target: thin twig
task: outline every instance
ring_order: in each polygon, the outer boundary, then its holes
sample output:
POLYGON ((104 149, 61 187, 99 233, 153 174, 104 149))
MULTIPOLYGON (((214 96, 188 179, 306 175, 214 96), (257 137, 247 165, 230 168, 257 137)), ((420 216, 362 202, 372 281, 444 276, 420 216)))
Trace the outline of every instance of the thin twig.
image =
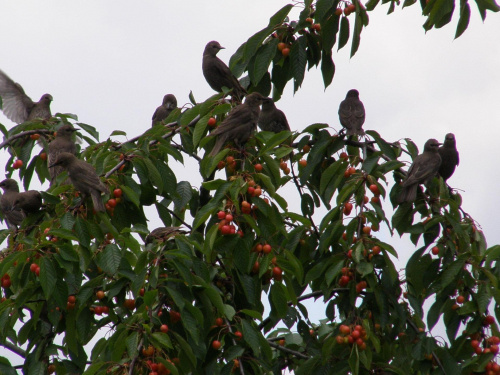
MULTIPOLYGON (((297 301, 300 302, 307 299, 316 297, 320 297, 324 295, 325 294, 321 291, 317 291, 310 293, 297 298, 297 301)), ((263 329, 268 322, 270 321, 270 317, 268 317, 261 322, 258 327, 259 329, 263 329)), ((344 291, 348 291, 351 289, 347 288, 333 288, 335 289, 331 290, 332 293, 336 293, 344 291)), ((288 306, 290 306, 294 304, 292 302, 288 302, 288 306)))
MULTIPOLYGON (((118 164, 105 174, 105 178, 108 178, 122 166, 125 162, 125 160, 121 160, 118 164)), ((178 133, 180 128, 176 128, 171 131, 163 135, 162 138, 165 139, 173 136, 178 133)), ((114 148, 117 149, 121 148, 123 144, 128 143, 134 142, 141 138, 144 134, 141 135, 115 146, 114 148)), ((199 120, 201 118, 199 114, 186 126, 189 127, 194 126, 199 120)), ((175 123, 170 123, 164 126, 170 128, 178 125, 176 121, 175 123)), ((156 139, 149 142, 149 147, 157 143, 156 139)), ((199 161, 201 161, 200 158, 186 152, 189 155, 193 157, 199 161)))
POLYGON ((138 348, 138 355, 137 355, 133 358, 131 363, 130 366, 129 371, 129 375, 133 375, 134 371, 135 362, 137 361, 139 354, 141 351, 143 344, 143 337, 142 337, 139 343, 138 348))
POLYGON ((24 358, 26 358, 27 354, 26 351, 11 343, 6 341, 7 342, 1 343, 0 342, 0 346, 2 346, 16 354, 24 358))
MULTIPOLYGON (((123 144, 136 142, 138 140, 144 135, 144 133, 140 135, 130 139, 115 146, 112 147, 116 150, 119 149, 123 146, 123 144)), ((178 125, 178 123, 177 122, 173 122, 164 125, 165 128, 172 128, 178 125)))
POLYGON ((268 340, 267 340, 269 345, 279 350, 293 355, 299 358, 304 359, 309 359, 310 357, 301 353, 297 351, 295 351, 285 347, 278 344, 276 344, 268 340))
POLYGON ((188 224, 174 212, 174 211, 167 208, 165 209, 171 214, 183 224, 192 231, 192 227, 188 224))
POLYGON ((0 144, 0 148, 2 148, 9 144, 13 141, 20 138, 34 134, 38 134, 43 133, 48 134, 53 133, 53 130, 43 129, 33 129, 35 130, 30 130, 24 131, 15 135, 14 135, 6 140, 0 144))

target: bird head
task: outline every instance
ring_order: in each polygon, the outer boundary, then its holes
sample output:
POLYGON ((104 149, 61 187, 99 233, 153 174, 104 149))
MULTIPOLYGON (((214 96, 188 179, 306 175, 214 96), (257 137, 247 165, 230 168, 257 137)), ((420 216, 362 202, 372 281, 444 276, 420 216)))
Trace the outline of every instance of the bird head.
POLYGON ((5 191, 3 192, 10 191, 14 191, 19 192, 19 187, 17 181, 13 180, 15 179, 8 178, 0 182, 0 188, 1 188, 5 191))
POLYGON ((274 102, 272 98, 266 97, 262 99, 262 110, 268 110, 273 109, 276 107, 274 102))
POLYGON ((260 106, 263 102, 266 99, 270 99, 263 96, 259 93, 258 92, 254 92, 250 94, 248 94, 245 98, 245 104, 249 105, 250 106, 260 106))
POLYGON ((454 147, 456 143, 455 137, 453 133, 448 133, 447 135, 446 133, 444 144, 445 146, 449 146, 454 147))
POLYGON ((45 94, 40 98, 40 102, 44 102, 45 103, 50 104, 51 101, 53 101, 53 97, 49 94, 45 94))
POLYGON ((74 128, 72 125, 68 124, 60 127, 57 131, 56 137, 64 137, 69 138, 75 131, 79 130, 78 128, 74 128))
POLYGON ((436 139, 430 139, 425 143, 424 148, 424 153, 425 151, 432 152, 438 152, 439 146, 443 144, 439 143, 436 139))
POLYGON ((359 98, 359 94, 358 90, 354 89, 350 89, 352 90, 349 90, 346 96, 346 98, 350 98, 348 97, 355 98, 359 98))
POLYGON ((176 97, 172 94, 168 94, 164 96, 162 104, 167 106, 168 109, 173 109, 177 108, 177 102, 176 97))
POLYGON ((225 49, 216 41, 210 41, 206 46, 204 51, 204 55, 216 56, 215 55, 220 51, 218 50, 225 49))
POLYGON ((56 166, 60 166, 64 168, 65 168, 72 164, 78 158, 72 154, 67 152, 63 152, 58 155, 58 156, 54 163, 48 166, 50 168, 56 166))

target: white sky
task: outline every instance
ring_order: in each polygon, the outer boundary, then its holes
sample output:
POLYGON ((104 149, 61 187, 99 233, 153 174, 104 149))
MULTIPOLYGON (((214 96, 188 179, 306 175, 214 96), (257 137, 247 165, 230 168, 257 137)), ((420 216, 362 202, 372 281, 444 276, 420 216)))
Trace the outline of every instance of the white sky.
MULTIPOLYGON (((32 99, 37 100, 46 92, 53 96, 52 111, 77 114, 80 121, 97 127, 104 141, 113 130, 124 130, 131 138, 150 128, 152 114, 166 93, 175 93, 180 107, 189 101, 188 94, 192 90, 196 99, 201 102, 213 93, 201 73, 201 59, 205 43, 217 39, 225 48, 218 56, 226 62, 246 39, 267 25, 269 17, 287 3, 275 0, 164 1, 90 0, 77 2, 24 0, 14 1, 0 0, 0 68, 21 85, 32 99)), ((337 70, 332 84, 325 92, 319 70, 310 70, 301 89, 293 96, 293 84, 289 83, 277 106, 286 113, 292 130, 301 130, 314 122, 325 122, 339 130, 338 105, 350 88, 358 88, 368 116, 363 128, 376 130, 389 142, 409 136, 421 149, 428 138, 443 140, 446 133, 454 132, 462 162, 448 183, 462 192, 464 210, 480 223, 490 246, 500 242, 496 211, 500 205, 500 179, 497 164, 500 154, 494 143, 500 136, 500 16, 489 12, 485 24, 481 22, 475 5, 471 4, 471 22, 465 35, 454 41, 457 17, 446 27, 426 33, 421 26, 425 21, 418 5, 386 15, 388 5, 381 6, 370 14, 370 25, 363 30, 360 47, 353 59, 349 58, 350 44, 333 56, 337 70)), ((403 261, 412 254, 407 242, 393 239, 403 261)), ((190 180, 187 170, 177 169, 181 175, 177 180, 190 180)), ((0 113, 0 122, 8 127, 13 124, 0 113)), ((151 214, 151 229, 162 224, 151 214)), ((9 158, 4 150, 0 155, 0 165, 9 158)))

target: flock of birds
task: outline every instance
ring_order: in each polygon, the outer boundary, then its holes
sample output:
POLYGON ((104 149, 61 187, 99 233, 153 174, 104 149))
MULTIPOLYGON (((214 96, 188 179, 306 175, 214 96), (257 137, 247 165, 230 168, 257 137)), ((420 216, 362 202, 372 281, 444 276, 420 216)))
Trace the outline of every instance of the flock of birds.
MULTIPOLYGON (((248 94, 224 62, 216 56, 223 47, 216 41, 211 41, 206 45, 203 55, 202 68, 205 79, 212 89, 220 93, 227 89, 233 100, 238 103, 216 129, 208 135, 216 138, 216 142, 208 156, 214 157, 228 142, 232 142, 241 149, 258 127, 262 130, 278 133, 282 131, 291 131, 285 113, 278 109, 272 99, 255 92, 248 94)), ((107 186, 103 184, 92 165, 76 157, 76 147, 71 135, 78 130, 71 125, 65 125, 59 128, 54 139, 48 146, 48 165, 51 177, 51 185, 55 183, 57 177, 62 171, 67 170, 69 180, 63 183, 72 183, 81 194, 82 205, 87 196, 91 196, 95 211, 105 212, 105 208, 100 194, 109 192, 107 186)), ((398 203, 413 202, 416 198, 418 185, 427 184, 438 174, 446 181, 453 173, 460 160, 454 135, 448 133, 443 144, 434 139, 429 139, 424 146, 424 152, 415 157, 402 185, 403 189, 398 198, 398 203)), ((31 100, 25 93, 22 87, 0 70, 0 96, 3 105, 2 109, 7 118, 19 124, 38 119, 47 120, 52 117, 50 104, 53 99, 51 95, 45 93, 37 103, 31 100)), ((4 193, 0 199, 0 208, 9 226, 16 228, 28 214, 38 211, 42 204, 42 198, 39 192, 34 190, 19 192, 18 182, 9 178, 0 183, 4 193)), ((340 104, 338 113, 340 122, 344 128, 347 136, 361 136, 365 134, 362 127, 365 121, 365 109, 359 98, 359 92, 355 89, 348 91, 345 99, 340 104)), ((162 104, 155 111, 152 118, 152 126, 160 125, 178 105, 175 95, 169 94, 164 96, 162 104)))

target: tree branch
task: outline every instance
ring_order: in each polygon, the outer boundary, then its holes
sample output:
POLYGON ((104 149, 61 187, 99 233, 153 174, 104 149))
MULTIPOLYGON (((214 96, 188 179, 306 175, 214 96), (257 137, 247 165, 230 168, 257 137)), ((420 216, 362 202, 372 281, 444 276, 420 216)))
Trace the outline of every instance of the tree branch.
POLYGON ((6 140, 0 144, 0 148, 2 148, 9 144, 13 141, 17 139, 25 137, 30 135, 43 133, 44 134, 48 134, 53 133, 53 130, 43 129, 36 129, 32 130, 29 130, 16 134, 6 140))
POLYGON ((284 352, 291 354, 299 358, 304 359, 309 359, 310 357, 301 353, 297 351, 295 351, 275 343, 271 341, 267 340, 269 345, 272 347, 284 352))
POLYGON ((26 351, 11 343, 6 341, 7 342, 1 343, 0 342, 0 346, 2 346, 16 354, 24 358, 26 358, 27 354, 26 351))

